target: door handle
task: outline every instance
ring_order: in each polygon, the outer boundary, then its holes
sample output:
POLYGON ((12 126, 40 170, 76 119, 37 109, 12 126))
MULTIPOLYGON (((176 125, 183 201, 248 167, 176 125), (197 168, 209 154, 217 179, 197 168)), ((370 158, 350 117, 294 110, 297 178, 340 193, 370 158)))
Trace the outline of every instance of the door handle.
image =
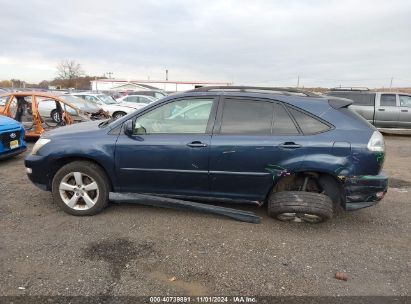
POLYGON ((284 143, 279 145, 279 147, 287 149, 294 149, 301 148, 302 146, 302 145, 294 143, 295 142, 286 142, 284 143))
POLYGON ((207 144, 205 143, 200 142, 202 141, 194 141, 192 142, 187 144, 187 146, 192 147, 207 147, 207 144))
POLYGON ((404 109, 402 109, 401 112, 408 112, 408 110, 404 109))
POLYGON ((385 109, 378 109, 378 111, 385 111, 385 109))

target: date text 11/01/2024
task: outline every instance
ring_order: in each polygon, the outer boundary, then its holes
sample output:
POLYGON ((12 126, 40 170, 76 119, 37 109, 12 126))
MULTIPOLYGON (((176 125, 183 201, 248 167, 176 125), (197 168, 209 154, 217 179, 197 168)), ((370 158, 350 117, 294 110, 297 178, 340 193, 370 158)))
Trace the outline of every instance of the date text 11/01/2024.
POLYGON ((231 297, 223 296, 198 296, 194 297, 186 296, 163 296, 161 297, 150 297, 149 300, 150 303, 191 303, 189 302, 196 303, 256 303, 258 302, 256 297, 244 296, 229 296, 231 297))

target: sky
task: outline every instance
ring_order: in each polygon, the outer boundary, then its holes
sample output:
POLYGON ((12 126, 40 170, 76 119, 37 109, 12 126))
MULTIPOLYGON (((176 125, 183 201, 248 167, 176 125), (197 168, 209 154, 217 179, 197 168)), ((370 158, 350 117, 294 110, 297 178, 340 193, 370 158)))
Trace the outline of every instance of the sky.
POLYGON ((54 0, 0 0, 2 11, 0 22, 0 80, 15 78, 31 82, 54 79, 57 75, 56 65, 63 60, 68 59, 77 61, 88 75, 101 76, 105 73, 112 72, 112 78, 165 80, 165 70, 169 69, 169 80, 214 81, 227 81, 239 85, 245 84, 265 86, 296 86, 299 78, 299 86, 310 87, 358 86, 377 87, 389 87, 392 79, 392 87, 411 86, 411 0, 381 0, 304 0, 223 0, 219 1, 175 0, 148 1, 128 0, 72 0, 68 1, 54 0))

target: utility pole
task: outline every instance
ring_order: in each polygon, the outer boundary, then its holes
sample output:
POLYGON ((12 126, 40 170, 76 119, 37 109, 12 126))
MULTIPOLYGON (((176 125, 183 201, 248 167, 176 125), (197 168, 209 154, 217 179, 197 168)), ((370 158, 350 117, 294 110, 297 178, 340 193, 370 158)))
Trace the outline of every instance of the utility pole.
POLYGON ((169 72, 167 68, 166 70, 166 81, 168 81, 168 72, 169 72))
POLYGON ((391 77, 390 86, 390 93, 392 91, 393 77, 391 77))
POLYGON ((296 86, 298 89, 300 80, 300 75, 298 75, 297 82, 297 86, 296 86))

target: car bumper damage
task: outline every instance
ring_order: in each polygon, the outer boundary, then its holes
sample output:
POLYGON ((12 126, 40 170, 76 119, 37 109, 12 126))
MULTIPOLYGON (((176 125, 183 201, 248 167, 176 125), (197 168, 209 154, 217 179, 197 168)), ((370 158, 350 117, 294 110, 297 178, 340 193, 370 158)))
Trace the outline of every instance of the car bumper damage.
POLYGON ((384 174, 386 173, 382 173, 378 175, 370 175, 351 177, 345 178, 344 184, 346 195, 345 209, 348 211, 352 211, 372 206, 377 204, 381 200, 382 200, 386 193, 388 188, 388 177, 384 174))

